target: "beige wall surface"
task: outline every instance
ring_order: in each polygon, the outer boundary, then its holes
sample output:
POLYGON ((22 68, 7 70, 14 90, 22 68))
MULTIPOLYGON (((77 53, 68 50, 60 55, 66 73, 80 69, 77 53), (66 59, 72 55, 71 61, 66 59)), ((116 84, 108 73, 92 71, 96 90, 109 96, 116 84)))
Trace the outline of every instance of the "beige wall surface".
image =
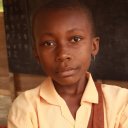
POLYGON ((3 12, 3 6, 2 1, 4 0, 0 0, 0 12, 3 12))

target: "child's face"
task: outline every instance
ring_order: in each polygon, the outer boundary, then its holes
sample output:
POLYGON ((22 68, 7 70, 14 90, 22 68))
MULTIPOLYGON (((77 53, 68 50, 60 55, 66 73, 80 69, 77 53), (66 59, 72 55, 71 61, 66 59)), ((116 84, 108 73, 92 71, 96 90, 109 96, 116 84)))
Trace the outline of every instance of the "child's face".
POLYGON ((82 10, 66 10, 63 9, 59 10, 40 12, 37 17, 35 25, 35 31, 36 49, 38 57, 39 60, 45 72, 50 76, 51 76, 54 81, 61 85, 68 85, 76 83, 82 78, 85 77, 85 73, 86 73, 90 65, 91 57, 91 55, 96 55, 98 51, 98 47, 99 39, 95 37, 93 37, 91 33, 92 33, 91 24, 90 24, 86 15, 82 10))

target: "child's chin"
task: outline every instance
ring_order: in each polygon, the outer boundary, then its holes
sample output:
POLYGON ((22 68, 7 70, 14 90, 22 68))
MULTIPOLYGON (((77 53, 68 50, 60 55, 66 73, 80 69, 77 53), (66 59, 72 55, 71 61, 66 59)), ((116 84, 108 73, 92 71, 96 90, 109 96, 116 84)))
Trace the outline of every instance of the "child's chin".
POLYGON ((67 76, 69 77, 58 78, 57 77, 54 81, 60 85, 67 86, 68 86, 76 84, 79 80, 75 78, 72 76, 67 76))

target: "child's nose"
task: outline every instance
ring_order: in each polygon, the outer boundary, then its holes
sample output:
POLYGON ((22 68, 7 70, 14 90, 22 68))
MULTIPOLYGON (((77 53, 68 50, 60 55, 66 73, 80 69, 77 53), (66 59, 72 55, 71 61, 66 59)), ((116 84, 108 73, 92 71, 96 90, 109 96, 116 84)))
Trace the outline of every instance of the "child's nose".
POLYGON ((71 57, 70 50, 67 48, 58 48, 57 50, 56 57, 56 61, 61 62, 68 61, 72 60, 72 55, 71 57))

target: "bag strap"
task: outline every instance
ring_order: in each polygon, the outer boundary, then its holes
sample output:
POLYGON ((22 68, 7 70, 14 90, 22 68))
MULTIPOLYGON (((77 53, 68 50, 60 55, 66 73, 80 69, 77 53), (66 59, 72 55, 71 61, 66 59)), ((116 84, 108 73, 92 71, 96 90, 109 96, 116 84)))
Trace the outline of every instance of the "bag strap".
POLYGON ((101 88, 101 84, 99 83, 95 83, 98 93, 99 99, 99 103, 98 104, 94 104, 93 102, 92 107, 90 118, 88 125, 88 128, 104 128, 104 117, 103 102, 103 93, 101 88))

